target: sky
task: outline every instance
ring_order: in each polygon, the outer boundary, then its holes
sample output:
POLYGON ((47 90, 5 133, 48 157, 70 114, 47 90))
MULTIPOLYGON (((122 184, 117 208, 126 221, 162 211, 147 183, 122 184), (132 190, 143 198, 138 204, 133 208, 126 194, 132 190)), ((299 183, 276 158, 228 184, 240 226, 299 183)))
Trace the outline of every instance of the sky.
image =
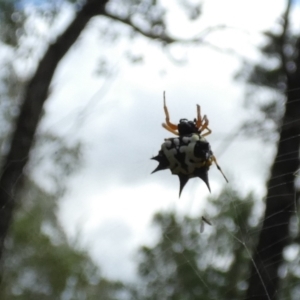
MULTIPOLYGON (((256 48, 263 40, 261 32, 272 27, 285 6, 285 1, 213 0, 205 2, 201 22, 192 25, 178 22, 181 12, 171 5, 169 20, 173 31, 180 35, 210 26, 225 24, 228 28, 211 34, 207 39, 217 47, 235 50, 238 55, 224 53, 207 46, 175 46, 170 50, 173 55, 188 60, 183 64, 176 64, 157 44, 141 37, 131 41, 122 38, 117 45, 102 42, 98 34, 107 21, 102 19, 92 20, 76 44, 61 62, 52 83, 51 94, 45 106, 46 116, 41 123, 41 130, 55 132, 70 141, 80 140, 83 145, 83 166, 68 180, 68 191, 60 205, 60 219, 70 237, 79 235, 82 247, 86 248, 101 268, 103 275, 116 279, 135 278, 135 258, 139 245, 154 243, 156 234, 151 226, 151 218, 156 211, 173 209, 178 212, 198 216, 205 205, 205 200, 209 193, 204 183, 197 179, 189 180, 179 200, 178 195, 179 184, 177 176, 172 176, 168 170, 149 175, 158 164, 149 158, 157 154, 164 139, 172 135, 160 126, 164 122, 163 91, 166 91, 166 98, 172 123, 182 118, 192 119, 196 117, 196 104, 201 105, 202 112, 209 117, 212 134, 207 137, 222 169, 229 179, 228 184, 246 194, 253 189, 258 197, 264 194, 264 180, 268 177, 266 171, 272 160, 275 148, 263 144, 257 140, 250 140, 236 135, 241 121, 255 117, 255 112, 244 109, 245 86, 232 78, 242 67, 240 57, 256 60, 260 57, 256 48), (124 51, 132 48, 135 54, 145 56, 142 64, 133 65, 126 61, 124 51), (105 79, 96 74, 100 62, 108 57, 110 64, 110 77, 105 79), (224 145, 230 141, 229 146, 224 149, 224 145)), ((209 174, 212 194, 216 196, 226 182, 216 167, 212 166, 209 174)), ((72 15, 67 9, 52 32, 53 36, 70 21, 72 15)))

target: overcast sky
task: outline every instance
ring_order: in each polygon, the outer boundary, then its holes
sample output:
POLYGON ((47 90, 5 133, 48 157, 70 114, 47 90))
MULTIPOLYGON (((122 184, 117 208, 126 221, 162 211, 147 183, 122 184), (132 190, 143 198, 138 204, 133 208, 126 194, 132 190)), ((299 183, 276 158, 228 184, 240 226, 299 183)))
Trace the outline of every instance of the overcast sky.
MULTIPOLYGON (((149 175, 158 163, 149 159, 157 153, 164 138, 172 136, 160 126, 165 117, 163 110, 163 91, 166 91, 167 102, 172 122, 177 123, 180 118, 196 118, 196 104, 200 104, 202 111, 209 117, 212 134, 207 137, 222 169, 230 181, 230 185, 244 192, 254 190, 257 195, 263 195, 266 171, 272 159, 273 149, 255 141, 234 137, 229 147, 222 151, 222 145, 237 129, 242 120, 253 117, 253 112, 243 110, 244 87, 232 79, 241 66, 241 60, 233 55, 222 53, 206 46, 174 47, 174 55, 186 58, 187 62, 181 65, 174 64, 158 46, 142 37, 133 42, 121 41, 118 47, 100 44, 99 29, 104 20, 94 19, 61 64, 52 84, 52 93, 46 105, 47 116, 42 123, 42 130, 54 131, 69 139, 80 139, 84 144, 84 166, 69 181, 69 191, 62 202, 60 214, 62 222, 71 236, 79 232, 83 243, 100 265, 104 275, 123 279, 134 274, 134 254, 140 244, 152 242, 153 236, 150 225, 153 214, 162 209, 175 209, 180 212, 199 215, 209 193, 204 183, 198 179, 189 180, 179 200, 178 195, 179 184, 177 176, 172 176, 168 170, 149 175), (144 63, 134 66, 125 61, 123 52, 132 44, 135 53, 145 55, 144 63), (97 63, 104 58, 110 58, 112 76, 106 80, 96 75, 97 63)), ((233 49, 242 56, 254 60, 259 57, 255 47, 262 41, 261 32, 273 26, 285 5, 285 1, 211 0, 205 3, 200 27, 224 24, 231 28, 211 34, 209 40, 220 47, 233 49)), ((212 194, 217 193, 226 182, 214 165, 209 172, 212 194)), ((184 35, 191 27, 184 28, 179 21, 173 24, 179 12, 173 7, 170 22, 174 31, 184 35)), ((63 20, 69 20, 68 12, 63 20)))

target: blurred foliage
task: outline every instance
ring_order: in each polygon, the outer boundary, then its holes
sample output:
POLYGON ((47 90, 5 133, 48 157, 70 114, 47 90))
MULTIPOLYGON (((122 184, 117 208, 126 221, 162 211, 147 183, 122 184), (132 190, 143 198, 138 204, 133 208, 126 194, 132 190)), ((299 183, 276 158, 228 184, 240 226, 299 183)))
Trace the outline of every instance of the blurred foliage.
MULTIPOLYGON (((75 14, 87 2, 83 0, 57 0, 53 1, 15 0, 0 0, 0 39, 3 44, 12 48, 15 56, 13 60, 20 61, 20 57, 34 66, 29 71, 35 70, 36 65, 49 42, 53 42, 53 36, 50 36, 52 27, 56 20, 60 19, 62 12, 66 12, 75 14)), ((201 28, 198 33, 194 37, 188 36, 178 36, 176 31, 171 31, 172 26, 169 23, 169 5, 160 0, 109 0, 106 6, 106 12, 100 17, 101 21, 92 25, 97 27, 98 34, 97 38, 101 40, 101 45, 115 45, 123 39, 133 39, 138 36, 143 36, 163 46, 178 42, 193 43, 204 43, 202 36, 208 33, 206 28, 201 28)), ((171 4, 174 7, 178 7, 182 14, 182 18, 192 21, 198 20, 202 14, 202 1, 180 0, 173 0, 171 4)), ((116 64, 115 60, 110 59, 111 53, 108 54, 104 61, 102 52, 102 54, 97 72, 101 75, 108 76, 116 64)), ((124 52, 123 59, 128 59, 130 63, 142 63, 144 58, 144 52, 132 48, 132 43, 124 52)), ((216 29, 220 27, 212 25, 209 30, 216 29)), ((165 53, 175 60, 170 51, 165 53)), ((54 36, 60 33, 56 29, 54 36)))
POLYGON ((15 46, 17 45, 20 32, 19 29, 24 25, 25 17, 23 12, 17 9, 17 4, 22 1, 2 0, 0 2, 0 28, 1 26, 0 35, 1 41, 6 44, 11 46, 15 46))
POLYGON ((47 132, 39 135, 34 148, 32 158, 26 169, 26 176, 16 202, 17 206, 10 232, 5 242, 5 248, 1 272, 1 279, 0 299, 27 299, 79 299, 98 299, 101 294, 101 299, 112 300, 120 299, 120 294, 124 294, 123 284, 119 282, 112 282, 102 277, 99 270, 86 251, 80 249, 79 245, 69 239, 60 224, 58 217, 59 201, 65 192, 68 177, 80 167, 81 155, 81 146, 77 143, 69 145, 66 140, 47 132), (36 178, 38 183, 34 182, 32 178, 36 178))
MULTIPOLYGON (((58 13, 61 7, 62 3, 61 1, 43 1, 21 0, 0 0, 0 24, 1 28, 0 35, 1 42, 5 44, 12 47, 17 47, 20 43, 20 41, 24 36, 29 34, 28 29, 26 22, 29 17, 31 13, 47 22, 51 24, 58 13)), ((69 1, 72 2, 78 2, 76 1, 69 1)))
POLYGON ((255 215, 254 210, 255 199, 251 194, 242 198, 237 192, 225 188, 218 196, 209 198, 206 208, 205 214, 213 218, 213 226, 205 225, 205 232, 200 234, 200 229, 202 220, 201 216, 194 218, 186 216, 181 216, 173 212, 156 213, 153 223, 158 230, 158 240, 154 246, 143 246, 139 251, 139 268, 140 282, 137 288, 132 288, 132 298, 142 300, 156 300, 163 299, 169 300, 218 299, 224 299, 233 300, 242 299, 245 289, 251 261, 248 250, 252 248, 256 241, 259 216, 255 215))
MULTIPOLYGON (((291 218, 289 226, 289 235, 288 237, 291 243, 284 249, 283 256, 284 260, 279 270, 279 273, 281 280, 279 295, 278 299, 299 300, 299 294, 300 286, 299 282, 300 278, 300 234, 299 236, 300 229, 299 224, 300 216, 300 212, 295 211, 295 215, 291 218)), ((295 201, 295 210, 297 204, 295 201)))
MULTIPOLYGON (((57 214, 59 199, 65 194, 67 179, 80 165, 81 153, 80 144, 68 141, 49 132, 39 132, 34 148, 31 154, 31 159, 25 171, 26 175, 22 190, 18 195, 16 211, 9 235, 6 240, 3 260, 1 268, 1 280, 0 299, 89 299, 102 299, 110 300, 119 299, 123 291, 123 284, 119 282, 112 282, 102 277, 99 270, 86 251, 80 250, 77 244, 69 240, 59 222, 57 214), (33 178, 37 179, 36 183, 33 178)), ((1 129, 0 133, 1 161, 6 154, 10 146, 10 136, 14 128, 14 121, 19 113, 19 107, 27 81, 30 75, 30 70, 26 67, 24 72, 22 66, 33 59, 32 54, 35 44, 27 44, 23 42, 29 38, 40 38, 39 31, 32 31, 32 27, 28 26, 31 13, 26 10, 31 1, 6 1, 0 0, 0 27, 1 51, 0 98, 1 129)), ((59 10, 59 1, 54 1, 46 8, 42 6, 34 6, 35 17, 40 19, 50 26, 59 10)), ((48 1, 38 1, 42 5, 48 1)), ((78 6, 79 1, 70 1, 77 4, 78 6)), ((43 42, 47 42, 46 37, 43 42)))
POLYGON ((247 91, 245 103, 246 107, 256 109, 256 116, 245 123, 242 129, 245 135, 257 137, 258 132, 263 141, 273 141, 277 139, 280 128, 286 100, 287 76, 294 72, 298 55, 298 49, 297 45, 299 38, 299 34, 294 32, 289 25, 289 20, 290 2, 285 12, 277 23, 274 29, 264 32, 265 42, 260 48, 260 59, 258 63, 249 62, 245 62, 241 71, 236 75, 236 79, 246 81, 247 87, 247 91))
POLYGON ((102 299, 119 299, 119 295, 124 286, 118 282, 111 282, 101 277, 98 269, 85 251, 81 250, 69 241, 57 218, 57 197, 39 187, 31 181, 27 180, 22 191, 22 201, 14 217, 14 221, 5 245, 6 249, 3 261, 3 273, 0 292, 0 299, 67 299, 99 299, 100 294, 102 299))
MULTIPOLYGON (((245 64, 242 70, 237 75, 237 79, 245 80, 248 88, 245 104, 249 108, 254 108, 256 111, 256 116, 251 120, 245 123, 243 127, 243 133, 249 136, 261 137, 263 141, 278 141, 278 134, 282 128, 282 122, 286 106, 287 96, 289 92, 288 88, 289 78, 295 74, 296 66, 299 66, 299 56, 300 42, 299 27, 294 28, 291 13, 293 6, 293 1, 288 0, 285 11, 273 29, 263 33, 265 39, 264 43, 260 48, 260 59, 258 63, 249 62, 245 64)), ((296 182, 295 187, 295 214, 291 219, 289 223, 289 235, 284 238, 291 242, 289 246, 285 247, 283 253, 283 262, 278 271, 280 279, 280 289, 278 289, 278 299, 289 299, 294 300, 299 299, 300 258, 299 223, 299 213, 297 208, 299 199, 299 186, 296 182)), ((290 152, 283 157, 277 157, 274 164, 285 160, 292 153, 290 152)), ((282 185, 286 185, 284 176, 282 185)), ((290 123, 294 123, 297 120, 291 120, 290 123)), ((279 192, 277 196, 281 196, 279 192)))
POLYGON ((38 135, 33 150, 34 154, 27 166, 27 172, 48 190, 58 198, 62 197, 66 191, 67 179, 82 166, 82 144, 79 142, 69 141, 63 137, 59 137, 49 131, 38 135))
POLYGON ((299 299, 299 293, 300 287, 299 283, 300 273, 300 248, 299 243, 292 243, 291 245, 285 248, 284 255, 285 260, 280 269, 279 272, 281 279, 281 283, 280 288, 279 295, 278 299, 297 300, 299 299))

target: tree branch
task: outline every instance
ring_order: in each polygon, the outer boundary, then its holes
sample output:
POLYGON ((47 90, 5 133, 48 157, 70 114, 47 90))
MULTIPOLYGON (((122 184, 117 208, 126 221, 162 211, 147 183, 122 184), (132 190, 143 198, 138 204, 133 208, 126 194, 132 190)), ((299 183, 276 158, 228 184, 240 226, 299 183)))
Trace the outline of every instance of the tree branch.
POLYGON ((160 34, 156 34, 150 31, 145 30, 139 27, 132 21, 130 17, 123 18, 106 11, 104 15, 109 18, 113 20, 117 21, 129 26, 130 27, 135 31, 143 36, 154 40, 158 40, 166 44, 171 44, 176 42, 185 44, 190 43, 197 43, 202 42, 205 36, 214 31, 227 28, 225 25, 218 25, 207 28, 198 34, 197 34, 195 38, 189 39, 182 39, 173 37, 169 35, 164 32, 160 34))
POLYGON ((20 109, 20 114, 17 120, 9 152, 4 162, 0 179, 0 259, 2 256, 4 242, 11 220, 16 198, 16 194, 19 189, 22 182, 24 168, 28 160, 31 147, 32 147, 36 131, 42 111, 43 105, 47 98, 49 86, 57 66, 63 57, 75 42, 91 18, 95 16, 104 14, 105 10, 105 6, 108 0, 88 0, 62 35, 54 43, 50 45, 44 56, 41 60, 35 73, 29 83, 25 94, 23 103, 20 109))
POLYGON ((280 42, 281 46, 280 51, 281 63, 283 68, 286 75, 287 77, 289 73, 289 71, 287 67, 287 62, 286 57, 284 52, 284 48, 286 44, 287 31, 289 26, 289 16, 291 8, 291 4, 292 0, 288 0, 286 9, 283 15, 283 26, 282 33, 280 37, 280 42))
MULTIPOLYGON (((299 117, 300 107, 300 91, 299 87, 300 71, 300 43, 297 48, 298 56, 296 60, 295 59, 297 71, 293 73, 287 74, 287 98, 277 149, 277 153, 271 169, 270 179, 267 184, 266 209, 262 227, 257 247, 254 254, 252 270, 246 297, 245 299, 268 300, 272 300, 279 299, 279 282, 280 280, 278 272, 279 268, 283 262, 283 250, 290 243, 289 226, 291 217, 295 212, 295 198, 297 194, 295 187, 295 173, 299 167, 300 131, 300 121, 299 117)), ((287 31, 288 19, 285 20, 284 31, 287 31)), ((290 0, 286 11, 286 18, 290 9, 290 0)), ((283 37, 285 40, 285 32, 283 37)))

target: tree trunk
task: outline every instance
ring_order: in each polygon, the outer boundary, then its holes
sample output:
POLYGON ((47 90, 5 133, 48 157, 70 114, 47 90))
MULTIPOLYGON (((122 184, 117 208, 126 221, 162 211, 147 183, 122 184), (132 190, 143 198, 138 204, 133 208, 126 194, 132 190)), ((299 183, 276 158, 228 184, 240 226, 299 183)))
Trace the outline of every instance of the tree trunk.
POLYGON ((4 162, 0 180, 0 259, 2 257, 4 242, 12 217, 16 195, 20 188, 22 180, 24 168, 29 158, 30 150, 33 144, 35 134, 42 112, 44 102, 47 98, 49 86, 56 68, 60 61, 77 39, 89 20, 96 15, 100 15, 105 13, 105 6, 108 0, 88 0, 82 8, 77 14, 73 21, 61 36, 57 38, 56 42, 50 45, 44 56, 41 60, 34 75, 28 85, 25 95, 23 103, 20 109, 20 114, 17 120, 9 152, 4 162))
MULTIPOLYGON (((266 207, 264 220, 257 247, 255 251, 250 280, 246 299, 265 300, 278 299, 279 281, 278 270, 283 261, 283 250, 289 243, 289 223, 291 216, 295 213, 297 197, 294 184, 295 180, 295 173, 299 167, 300 126, 300 90, 299 86, 300 80, 300 54, 298 58, 296 72, 287 74, 287 100, 285 106, 285 113, 283 119, 278 146, 277 153, 271 170, 270 179, 267 184, 266 207)), ((300 49, 299 44, 297 49, 300 49)))

